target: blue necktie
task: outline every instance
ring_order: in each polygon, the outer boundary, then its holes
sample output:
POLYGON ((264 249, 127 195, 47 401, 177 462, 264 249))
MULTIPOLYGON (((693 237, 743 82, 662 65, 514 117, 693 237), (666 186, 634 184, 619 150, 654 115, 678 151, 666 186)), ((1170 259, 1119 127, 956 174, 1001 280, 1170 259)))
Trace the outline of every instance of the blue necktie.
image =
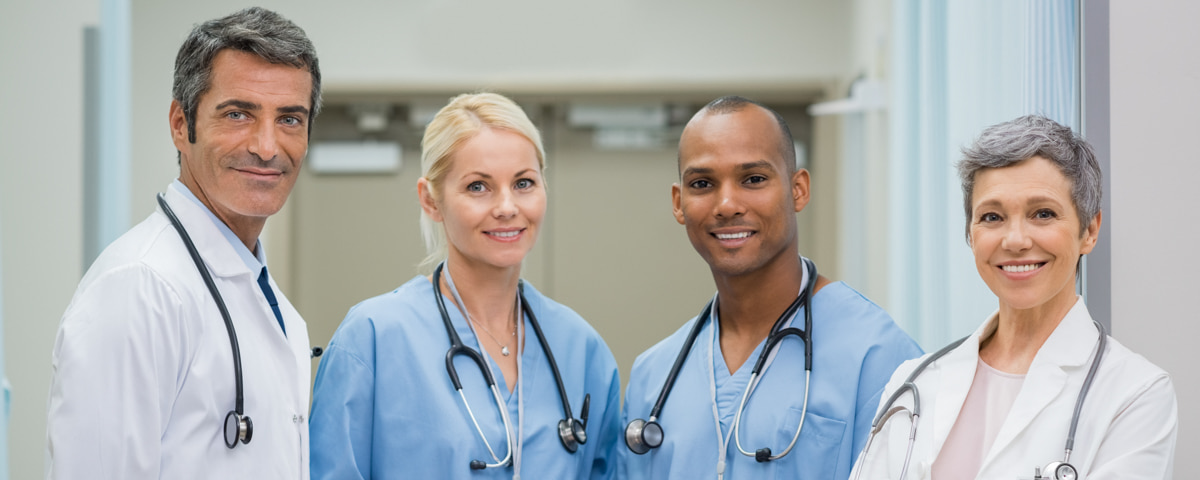
POLYGON ((277 320, 286 337, 286 330, 278 304, 277 299, 269 283, 267 268, 264 266, 258 279, 258 283, 266 299, 270 305, 277 320))

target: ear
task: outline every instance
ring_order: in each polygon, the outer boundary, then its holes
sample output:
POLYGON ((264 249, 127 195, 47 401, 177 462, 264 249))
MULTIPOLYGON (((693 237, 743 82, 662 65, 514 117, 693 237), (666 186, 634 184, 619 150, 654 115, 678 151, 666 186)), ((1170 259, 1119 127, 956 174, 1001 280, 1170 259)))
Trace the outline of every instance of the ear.
POLYGON ((185 152, 189 151, 188 147, 191 143, 188 139, 188 126, 186 116, 180 103, 176 100, 172 100, 169 110, 169 126, 173 142, 177 150, 181 152, 185 152))
POLYGON ((809 172, 805 169, 798 169, 793 175, 791 179, 791 187, 794 203, 794 209, 796 213, 802 211, 810 200, 810 179, 809 172))
POLYGON ((674 217, 679 224, 684 225, 685 221, 681 205, 681 186, 678 182, 671 185, 672 208, 674 217))
POLYGON ((1080 253, 1082 255, 1090 253, 1094 248, 1098 239, 1099 232, 1102 221, 1102 212, 1097 212, 1085 231, 1080 253))
POLYGON ((442 222, 443 218, 436 200, 431 191, 432 185, 425 177, 421 177, 417 183, 419 202, 423 211, 435 222, 442 222))

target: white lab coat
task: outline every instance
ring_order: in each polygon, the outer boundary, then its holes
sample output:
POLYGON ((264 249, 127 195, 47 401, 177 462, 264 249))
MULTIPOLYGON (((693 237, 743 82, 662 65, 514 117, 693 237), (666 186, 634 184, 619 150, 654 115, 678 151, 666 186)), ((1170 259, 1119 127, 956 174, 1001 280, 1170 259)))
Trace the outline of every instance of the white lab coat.
POLYGON ((230 339, 219 311, 179 236, 160 209, 108 246, 84 276, 61 322, 54 347, 47 438, 47 477, 54 479, 173 479, 194 478, 309 479, 307 412, 311 364, 306 324, 276 286, 275 291, 288 334, 284 335, 256 280, 259 272, 251 272, 202 207, 168 187, 167 200, 193 239, 228 307, 241 349, 245 412, 253 421, 252 441, 228 450, 223 441, 223 420, 235 404, 235 380, 230 339))
MULTIPOLYGON (((1173 386, 1167 373, 1109 337, 1105 354, 1082 409, 1070 462, 1078 469, 1081 480, 1171 479, 1177 428, 1177 404, 1173 386)), ((1036 468, 1063 459, 1065 445, 1076 400, 1094 354, 1099 334, 1083 302, 1080 298, 1040 349, 1028 371, 1020 391, 990 450, 984 455, 977 479, 1032 479, 1036 468)), ((928 367, 915 382, 921 394, 922 413, 907 479, 929 479, 932 466, 958 416, 973 381, 978 359, 979 340, 995 330, 998 316, 994 314, 968 340, 928 367)), ((910 424, 904 414, 896 414, 876 437, 868 452, 860 457, 854 471, 864 468, 861 479, 898 479, 904 460, 910 424)), ((903 363, 893 375, 881 398, 880 407, 920 362, 924 357, 903 363)), ((896 404, 912 407, 912 395, 904 394, 896 404)))

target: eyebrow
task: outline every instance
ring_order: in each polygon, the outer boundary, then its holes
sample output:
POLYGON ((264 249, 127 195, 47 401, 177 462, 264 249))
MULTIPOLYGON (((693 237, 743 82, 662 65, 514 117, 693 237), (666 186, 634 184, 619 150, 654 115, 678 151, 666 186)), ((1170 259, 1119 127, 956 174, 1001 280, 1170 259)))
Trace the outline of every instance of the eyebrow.
MULTIPOLYGON (((1025 205, 1047 204, 1047 203, 1062 207, 1062 202, 1052 197, 1040 195, 1027 198, 1025 205)), ((992 208, 999 207, 1003 205, 998 199, 987 199, 973 206, 973 210, 983 208, 992 208)))
MULTIPOLYGON (((485 179, 493 179, 492 175, 483 172, 477 171, 469 172, 464 176, 468 176, 475 175, 481 177, 485 179)), ((516 173, 514 176, 520 176, 528 174, 530 172, 534 172, 535 170, 530 168, 526 168, 516 173)))
MULTIPOLYGON (((772 163, 766 160, 759 160, 752 162, 748 162, 740 164, 735 168, 740 171, 745 171, 761 169, 772 169, 772 163)), ((682 175, 686 176, 694 174, 703 175, 711 174, 715 171, 713 168, 705 167, 693 167, 689 166, 684 170, 682 175)))
MULTIPOLYGON (((234 107, 245 110, 256 111, 262 109, 259 104, 242 100, 231 99, 217 105, 214 110, 220 110, 229 107, 234 107)), ((307 116, 309 113, 309 109, 303 106, 297 105, 281 107, 276 109, 276 113, 298 113, 307 116)))
POLYGON ((773 166, 772 163, 766 160, 757 160, 759 161, 743 163, 738 166, 738 170, 744 171, 749 170, 753 170, 762 168, 765 169, 772 169, 773 166))
POLYGON ((255 103, 240 100, 232 99, 219 104, 215 108, 217 111, 231 106, 234 107, 246 110, 257 110, 261 109, 261 106, 255 103))

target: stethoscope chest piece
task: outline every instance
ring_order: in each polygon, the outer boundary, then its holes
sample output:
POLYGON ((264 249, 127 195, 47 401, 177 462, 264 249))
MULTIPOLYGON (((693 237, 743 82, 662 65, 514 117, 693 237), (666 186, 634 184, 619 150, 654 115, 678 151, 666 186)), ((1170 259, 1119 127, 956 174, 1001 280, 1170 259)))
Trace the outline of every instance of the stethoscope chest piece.
POLYGON ((1077 470, 1070 463, 1064 462, 1053 462, 1044 467, 1046 468, 1035 473, 1035 480, 1078 480, 1078 475, 1077 470), (1043 472, 1050 476, 1041 475, 1043 472))
POLYGON ((636 454, 641 455, 646 453, 651 449, 660 447, 664 437, 662 428, 659 423, 653 420, 648 422, 643 419, 635 419, 628 424, 625 433, 625 441, 629 449, 636 454))
POLYGON ((559 434, 563 445, 569 452, 574 453, 577 451, 579 445, 586 442, 586 432, 582 425, 578 420, 572 419, 564 419, 559 421, 558 426, 559 434))
POLYGON ((253 422, 249 416, 242 415, 232 409, 227 415, 225 419, 224 430, 224 440, 227 447, 231 449, 237 446, 238 442, 245 444, 249 443, 252 437, 253 431, 253 422))
POLYGON ((590 394, 585 394, 581 411, 580 419, 576 419, 569 416, 569 407, 567 407, 568 417, 559 421, 558 426, 559 435, 563 445, 570 453, 575 453, 579 445, 586 444, 587 440, 586 428, 590 405, 590 394))

